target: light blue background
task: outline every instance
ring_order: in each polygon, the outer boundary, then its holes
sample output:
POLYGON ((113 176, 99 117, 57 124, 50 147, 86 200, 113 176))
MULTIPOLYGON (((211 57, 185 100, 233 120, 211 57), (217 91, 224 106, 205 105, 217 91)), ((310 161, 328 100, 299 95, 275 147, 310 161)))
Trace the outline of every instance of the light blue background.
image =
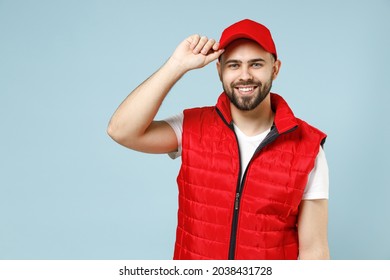
MULTIPOLYGON (((329 240, 332 259, 390 259, 389 152, 389 121, 390 67, 390 0, 268 1, 250 0, 230 1, 75 1, 30 1, 0 0, 0 259, 172 259, 177 205, 176 177, 181 160, 172 161, 165 155, 151 155, 134 152, 117 145, 105 133, 110 116, 128 93, 164 63, 179 42, 191 34, 198 33, 219 39, 220 33, 228 25, 246 17, 262 22, 271 28, 283 66, 272 90, 283 95, 298 116, 327 132, 326 154, 330 168, 329 240)), ((157 116, 163 118, 189 107, 214 104, 221 90, 214 63, 206 68, 189 73, 174 87, 157 116)))

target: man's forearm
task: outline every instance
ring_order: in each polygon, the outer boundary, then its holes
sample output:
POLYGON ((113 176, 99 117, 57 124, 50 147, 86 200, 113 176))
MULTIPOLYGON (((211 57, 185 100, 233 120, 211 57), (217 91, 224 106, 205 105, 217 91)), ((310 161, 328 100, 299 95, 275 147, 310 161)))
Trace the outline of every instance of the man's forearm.
POLYGON ((130 94, 122 103, 111 118, 108 129, 108 134, 116 141, 122 144, 134 137, 138 137, 144 133, 151 123, 156 115, 165 97, 176 82, 187 72, 181 68, 179 63, 173 59, 170 58, 163 66, 134 90, 130 94))
POLYGON ((311 250, 300 250, 299 255, 299 259, 302 260, 328 260, 330 259, 330 255, 328 246, 324 245, 311 250))

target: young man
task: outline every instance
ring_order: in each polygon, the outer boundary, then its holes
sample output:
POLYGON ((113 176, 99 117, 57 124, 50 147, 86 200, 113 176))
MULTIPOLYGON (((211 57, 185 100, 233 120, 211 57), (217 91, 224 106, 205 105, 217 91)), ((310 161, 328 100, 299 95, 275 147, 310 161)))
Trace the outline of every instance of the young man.
POLYGON ((182 156, 182 164, 178 178, 179 194, 179 206, 174 259, 328 259, 327 226, 328 172, 326 160, 321 145, 325 142, 326 135, 295 116, 281 96, 270 92, 273 80, 277 77, 281 66, 271 34, 266 27, 247 18, 224 29, 219 43, 204 36, 192 35, 182 42, 163 66, 129 95, 114 113, 108 128, 109 135, 117 142, 131 149, 151 153, 168 153, 173 157, 182 156), (224 89, 215 106, 185 110, 183 114, 161 121, 154 119, 165 97, 176 82, 188 71, 202 67, 217 59, 218 73, 224 89))

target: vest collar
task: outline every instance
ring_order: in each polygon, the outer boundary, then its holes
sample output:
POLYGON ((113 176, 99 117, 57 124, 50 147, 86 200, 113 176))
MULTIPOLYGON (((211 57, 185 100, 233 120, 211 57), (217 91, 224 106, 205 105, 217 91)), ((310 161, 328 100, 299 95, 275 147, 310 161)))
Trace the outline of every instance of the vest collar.
MULTIPOLYGON (((295 128, 298 124, 298 123, 292 111, 285 100, 279 95, 274 93, 270 93, 272 110, 275 112, 274 124, 279 134, 281 134, 295 128)), ((232 125, 232 119, 230 107, 230 102, 229 98, 224 91, 219 97, 216 106, 222 117, 227 124, 232 125)))

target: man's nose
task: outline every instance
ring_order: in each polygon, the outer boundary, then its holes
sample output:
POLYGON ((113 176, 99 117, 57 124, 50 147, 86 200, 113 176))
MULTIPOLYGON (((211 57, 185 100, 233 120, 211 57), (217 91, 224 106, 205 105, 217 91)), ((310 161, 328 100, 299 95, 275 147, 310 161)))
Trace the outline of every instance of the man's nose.
POLYGON ((241 68, 240 79, 243 80, 252 80, 253 78, 253 77, 249 68, 245 66, 241 68))

